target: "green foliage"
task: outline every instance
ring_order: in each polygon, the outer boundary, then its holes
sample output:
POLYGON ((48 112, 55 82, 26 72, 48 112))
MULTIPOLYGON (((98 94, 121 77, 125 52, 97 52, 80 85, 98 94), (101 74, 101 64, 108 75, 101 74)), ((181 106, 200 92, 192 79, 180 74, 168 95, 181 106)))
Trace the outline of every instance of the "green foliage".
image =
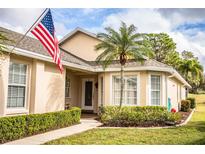
POLYGON ((124 65, 128 59, 133 59, 137 61, 142 61, 146 58, 143 56, 147 56, 149 57, 153 54, 149 47, 149 43, 148 42, 145 38, 147 36, 141 35, 143 34, 136 33, 136 27, 133 25, 128 26, 123 22, 122 21, 120 29, 119 27, 119 32, 114 30, 110 27, 105 28, 106 33, 101 33, 97 34, 97 37, 103 40, 103 41, 95 46, 95 50, 98 51, 103 51, 96 59, 99 63, 103 64, 104 68, 105 68, 114 60, 120 60, 121 65, 124 65))
POLYGON ((5 52, 7 49, 8 48, 2 45, 1 44, 2 43, 6 42, 4 41, 10 41, 8 39, 4 34, 4 32, 0 31, 0 50, 0 55, 4 53, 2 52, 5 52))
POLYGON ((0 118, 0 143, 2 143, 13 140, 18 139, 23 137, 40 133, 50 130, 66 127, 80 122, 81 110, 78 108, 74 107, 69 110, 39 114, 33 114, 20 116, 8 117, 4 117, 0 118))
POLYGON ((193 109, 196 107, 196 102, 195 98, 191 97, 187 98, 187 100, 190 100, 190 108, 193 109))
POLYGON ((194 58, 190 59, 183 59, 179 65, 179 70, 183 76, 192 86, 194 88, 195 86, 199 86, 200 82, 202 81, 204 76, 203 75, 203 67, 200 63, 197 58, 194 58))
POLYGON ((169 122, 175 123, 175 122, 179 121, 181 117, 180 116, 178 113, 174 113, 168 112, 166 108, 165 107, 153 106, 138 107, 134 106, 133 107, 127 106, 125 106, 120 109, 119 107, 115 106, 108 106, 106 107, 102 107, 100 108, 101 112, 100 118, 102 122, 103 123, 108 126, 118 126, 122 127, 135 126, 161 126, 165 125, 169 122))
POLYGON ((3 143, 7 141, 12 140, 18 139, 26 135, 26 116, 18 116, 14 117, 4 117, 0 118, 0 143, 3 143))
POLYGON ((145 34, 148 36, 147 38, 152 50, 154 54, 153 58, 158 61, 166 64, 171 66, 177 70, 188 82, 192 87, 192 92, 196 93, 198 88, 200 84, 203 84, 204 80, 203 70, 203 66, 200 63, 197 57, 195 57, 193 53, 190 51, 183 51, 180 56, 180 54, 176 50, 176 45, 173 40, 168 34, 162 33, 156 34, 150 33, 152 34, 145 34))
POLYGON ((145 34, 148 36, 147 38, 151 47, 151 48, 154 53, 154 54, 153 58, 158 61, 164 63, 170 63, 170 56, 176 53, 176 44, 173 40, 168 34, 164 33, 158 33, 160 34, 155 33, 151 33, 149 34, 145 34))
POLYGON ((191 102, 190 100, 182 100, 181 103, 181 111, 188 112, 190 110, 191 102))

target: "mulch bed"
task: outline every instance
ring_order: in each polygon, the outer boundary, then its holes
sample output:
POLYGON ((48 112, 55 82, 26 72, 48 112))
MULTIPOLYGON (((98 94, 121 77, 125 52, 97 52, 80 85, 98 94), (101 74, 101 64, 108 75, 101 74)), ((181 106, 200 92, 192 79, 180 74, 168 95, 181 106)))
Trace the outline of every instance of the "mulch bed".
MULTIPOLYGON (((180 111, 177 113, 181 114, 181 120, 175 123, 171 122, 159 123, 155 124, 157 123, 148 122, 138 125, 134 125, 132 126, 124 124, 123 124, 124 126, 123 127, 161 127, 172 126, 180 124, 184 122, 189 116, 191 114, 192 110, 188 111, 190 112, 184 112, 180 111)), ((123 126, 121 124, 117 125, 116 124, 112 125, 108 125, 104 124, 99 127, 121 127, 123 126)), ((97 117, 96 120, 100 121, 99 117, 98 119, 97 117)))
POLYGON ((184 122, 185 120, 186 122, 186 120, 189 116, 191 114, 192 110, 191 110, 188 112, 179 111, 179 114, 180 112, 182 119, 181 117, 181 121, 180 121, 176 124, 180 124, 184 122))

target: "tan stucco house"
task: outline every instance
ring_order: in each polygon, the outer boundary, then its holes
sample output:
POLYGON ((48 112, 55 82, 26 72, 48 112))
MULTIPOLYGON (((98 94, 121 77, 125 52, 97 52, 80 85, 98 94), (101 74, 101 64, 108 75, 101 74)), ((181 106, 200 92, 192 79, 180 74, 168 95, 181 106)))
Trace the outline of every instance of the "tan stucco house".
MULTIPOLYGON (((119 77, 120 65, 116 63, 111 64, 105 71, 101 66, 96 64, 95 60, 99 53, 94 50, 94 46, 100 42, 96 35, 79 28, 76 29, 64 37, 60 42, 60 47, 63 54, 62 60, 64 71, 62 75, 44 48, 39 41, 30 37, 25 37, 12 53, 6 54, 0 58, 0 116, 35 113, 41 113, 62 110, 69 106, 77 106, 86 111, 98 112, 98 107, 102 105, 118 105, 120 97, 120 81, 119 77)), ((140 106, 151 105, 167 106, 169 98, 173 107, 178 109, 181 100, 186 98, 186 89, 191 87, 182 77, 178 72, 171 67, 151 59, 146 61, 142 64, 134 61, 129 61, 125 67, 125 78, 124 105, 136 105, 140 106)), ((4 31, 7 37, 16 42, 0 42, 2 44, 7 44, 10 49, 24 35, 1 27, 0 31, 4 31)))

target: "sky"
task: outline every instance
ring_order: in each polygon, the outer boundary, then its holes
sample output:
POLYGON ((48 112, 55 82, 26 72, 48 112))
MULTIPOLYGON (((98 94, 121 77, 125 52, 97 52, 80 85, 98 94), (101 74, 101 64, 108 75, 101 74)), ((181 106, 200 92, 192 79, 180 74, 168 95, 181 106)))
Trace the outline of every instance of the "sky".
MULTIPOLYGON (((58 39, 62 38, 77 27, 80 27, 89 31, 93 33, 104 32, 104 28, 108 26, 118 29, 121 21, 123 21, 128 24, 134 24, 137 28, 137 32, 142 33, 157 33, 164 32, 169 34, 173 39, 177 45, 177 51, 181 52, 184 50, 192 51, 199 59, 205 69, 205 9, 201 9, 197 8, 193 9, 178 9, 180 8, 168 9, 163 8, 157 9, 128 9, 124 8, 118 9, 117 8, 113 9, 109 8, 105 9, 82 8, 84 9, 51 9, 54 21, 56 32, 58 39)), ((0 26, 22 33, 25 33, 30 27, 42 12, 45 9, 0 9, 0 26)))

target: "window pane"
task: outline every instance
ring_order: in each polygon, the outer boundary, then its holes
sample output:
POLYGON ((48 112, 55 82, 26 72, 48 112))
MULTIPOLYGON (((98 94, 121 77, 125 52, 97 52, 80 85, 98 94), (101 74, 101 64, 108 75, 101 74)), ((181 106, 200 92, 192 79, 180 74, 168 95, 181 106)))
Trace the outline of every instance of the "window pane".
POLYGON ((127 95, 128 99, 130 97, 137 97, 137 93, 135 89, 134 91, 127 91, 127 95))
POLYGON ((127 89, 137 89, 137 78, 127 78, 127 89))
POLYGON ((9 86, 8 89, 8 102, 7 106, 10 107, 24 107, 25 93, 25 87, 15 86, 9 86))
MULTIPOLYGON (((123 79, 125 79, 125 82, 123 96, 123 105, 136 105, 137 103, 137 77, 129 76, 127 76, 123 79)), ((121 84, 119 75, 118 77, 115 77, 117 76, 113 77, 113 101, 115 105, 119 104, 120 100, 120 90, 121 84)))
POLYGON ((160 76, 158 75, 151 75, 151 105, 160 105, 160 76))
POLYGON ((26 75, 26 65, 20 64, 21 73, 22 75, 26 75))
POLYGON ((24 98, 20 97, 18 98, 17 99, 17 107, 23 107, 24 105, 24 98))
POLYGON ((114 77, 114 88, 116 89, 120 89, 121 87, 121 81, 120 77, 114 77))
POLYGON ((23 64, 20 64, 10 63, 9 72, 9 84, 14 84, 12 83, 17 84, 26 84, 26 70, 27 66, 23 64))
POLYGON ((127 100, 127 104, 132 105, 136 105, 137 103, 137 99, 135 98, 128 98, 127 100))
POLYGON ((25 101, 25 97, 26 79, 26 75, 27 65, 23 64, 19 64, 11 62, 9 68, 9 79, 8 94, 8 98, 7 107, 11 108, 12 107, 24 107, 25 101))

